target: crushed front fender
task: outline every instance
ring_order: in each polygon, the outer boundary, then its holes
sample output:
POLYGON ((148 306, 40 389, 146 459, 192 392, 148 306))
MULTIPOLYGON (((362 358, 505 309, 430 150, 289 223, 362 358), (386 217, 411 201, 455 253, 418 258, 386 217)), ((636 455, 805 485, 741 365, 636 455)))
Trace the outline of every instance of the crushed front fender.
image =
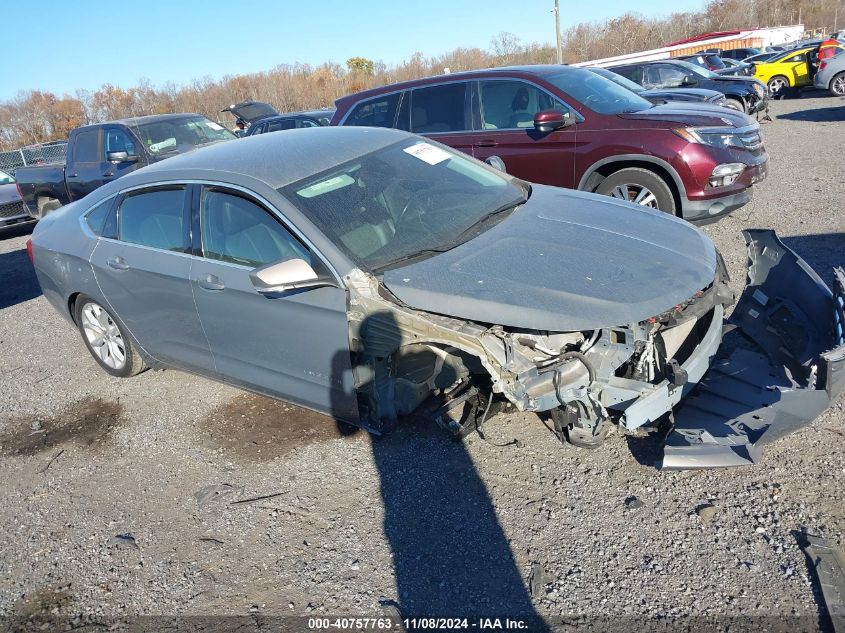
POLYGON ((744 230, 749 256, 747 285, 726 327, 727 332, 713 365, 696 388, 675 411, 673 429, 666 438, 662 468, 684 469, 747 465, 758 461, 763 446, 813 422, 845 388, 845 341, 842 334, 845 321, 845 273, 841 267, 834 270, 834 291, 830 290, 817 274, 770 230, 744 230))

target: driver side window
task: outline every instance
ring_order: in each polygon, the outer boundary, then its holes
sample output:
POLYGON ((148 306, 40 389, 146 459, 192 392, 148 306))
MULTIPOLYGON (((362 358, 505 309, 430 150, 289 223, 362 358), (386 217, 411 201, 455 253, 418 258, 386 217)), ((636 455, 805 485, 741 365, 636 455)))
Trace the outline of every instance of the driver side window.
POLYGON ((203 257, 244 266, 256 267, 275 262, 297 258, 302 259, 311 264, 311 255, 307 248, 263 208, 246 198, 224 191, 207 188, 203 190, 200 206, 200 221, 203 257))
POLYGON ((657 75, 655 87, 661 88, 678 87, 683 85, 688 73, 682 69, 668 65, 660 65, 656 67, 657 75))
POLYGON ((522 81, 482 80, 480 86, 482 125, 483 129, 534 128, 534 115, 539 111, 554 109, 564 112, 569 111, 567 107, 544 91, 533 85, 522 81))

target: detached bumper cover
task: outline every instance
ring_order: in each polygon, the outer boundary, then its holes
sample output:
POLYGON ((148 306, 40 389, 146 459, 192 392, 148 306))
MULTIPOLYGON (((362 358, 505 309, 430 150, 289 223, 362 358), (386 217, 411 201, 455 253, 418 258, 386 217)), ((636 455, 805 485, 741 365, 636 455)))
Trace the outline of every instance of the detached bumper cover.
POLYGON ((807 264, 781 242, 772 230, 750 230, 744 232, 749 251, 748 283, 729 321, 736 330, 728 332, 711 368, 696 388, 675 412, 675 426, 666 439, 662 468, 683 469, 747 465, 757 461, 764 446, 812 422, 845 388, 845 272, 840 267, 834 270, 835 285, 833 293, 807 264))

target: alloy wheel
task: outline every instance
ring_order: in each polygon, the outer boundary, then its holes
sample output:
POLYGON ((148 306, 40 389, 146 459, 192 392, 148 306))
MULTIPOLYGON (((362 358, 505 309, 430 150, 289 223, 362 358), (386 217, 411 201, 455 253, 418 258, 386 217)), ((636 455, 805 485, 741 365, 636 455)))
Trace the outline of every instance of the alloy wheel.
POLYGON ((616 198, 621 199, 651 208, 658 209, 657 199, 654 193, 646 187, 638 184, 621 184, 617 186, 610 192, 610 196, 616 198))
POLYGON ((768 84, 770 94, 775 95, 779 93, 787 87, 787 83, 784 79, 776 77, 770 80, 768 84))
POLYGON ((841 74, 833 79, 831 83, 831 90, 835 95, 840 96, 845 96, 845 74, 841 74))
POLYGON ((126 349, 119 328, 107 311, 98 304, 92 302, 86 304, 82 310, 82 325, 89 347, 104 364, 116 370, 122 369, 126 363, 126 349))

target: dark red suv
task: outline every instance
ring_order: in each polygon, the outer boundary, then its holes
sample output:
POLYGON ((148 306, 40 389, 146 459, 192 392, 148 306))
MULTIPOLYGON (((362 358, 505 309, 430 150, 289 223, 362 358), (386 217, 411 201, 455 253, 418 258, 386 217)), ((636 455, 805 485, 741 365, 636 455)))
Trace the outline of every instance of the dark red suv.
POLYGON ((393 127, 421 134, 497 166, 524 180, 606 194, 663 210, 697 222, 706 222, 740 207, 751 199, 751 185, 767 176, 767 159, 758 123, 743 113, 721 107, 698 104, 654 105, 608 79, 584 69, 551 65, 501 68, 444 75, 382 87, 340 98, 331 125, 393 127))

